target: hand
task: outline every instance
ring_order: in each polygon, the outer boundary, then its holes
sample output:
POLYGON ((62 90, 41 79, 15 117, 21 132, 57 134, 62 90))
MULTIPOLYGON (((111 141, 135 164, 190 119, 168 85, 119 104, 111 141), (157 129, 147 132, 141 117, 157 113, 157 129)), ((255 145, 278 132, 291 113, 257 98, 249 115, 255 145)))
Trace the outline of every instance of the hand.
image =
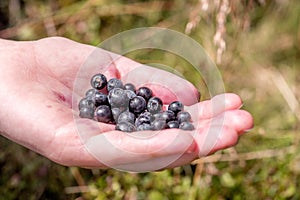
POLYGON ((190 83, 170 73, 142 65, 126 58, 98 48, 74 42, 67 39, 55 37, 29 42, 14 42, 0 39, 0 65, 1 69, 0 80, 0 130, 2 135, 58 163, 68 166, 93 167, 102 168, 112 167, 125 170, 138 171, 150 171, 179 166, 189 163, 200 156, 205 156, 219 150, 235 145, 240 135, 253 126, 253 120, 249 113, 239 109, 242 105, 241 99, 236 94, 221 94, 208 101, 198 103, 199 93, 190 83), (158 132, 140 132, 131 134, 115 131, 113 125, 100 123, 91 120, 78 118, 78 111, 76 103, 83 95, 88 84, 92 74, 96 70, 103 70, 105 66, 104 73, 108 78, 117 77, 138 85, 146 85, 152 88, 156 95, 162 97, 165 104, 178 98, 186 105, 186 109, 191 113, 196 127, 195 131, 182 131, 171 129, 158 132), (113 61, 106 66, 104 61, 113 61), (161 77, 165 78, 160 83, 161 77), (82 66, 86 66, 84 72, 82 66), (177 88, 172 87, 175 83, 177 88), (153 81, 158 76, 157 80, 153 81))

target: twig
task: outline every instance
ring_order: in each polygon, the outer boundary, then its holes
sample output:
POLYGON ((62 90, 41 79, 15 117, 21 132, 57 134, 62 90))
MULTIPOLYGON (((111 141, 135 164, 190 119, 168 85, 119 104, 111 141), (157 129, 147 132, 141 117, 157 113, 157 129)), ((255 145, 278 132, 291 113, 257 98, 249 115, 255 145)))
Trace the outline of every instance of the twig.
POLYGON ((283 76, 279 71, 274 68, 273 70, 269 70, 272 80, 276 86, 287 103, 291 110, 297 118, 299 122, 300 120, 300 108, 299 103, 294 93, 283 76))
POLYGON ((80 172, 77 167, 70 167, 71 174, 72 174, 76 181, 79 186, 84 186, 86 185, 84 180, 80 172))
POLYGON ((66 187, 65 189, 65 193, 68 194, 82 193, 86 193, 91 191, 90 190, 89 186, 76 186, 72 187, 66 187))
POLYGON ((271 149, 259 151, 235 154, 234 155, 230 154, 216 154, 193 161, 192 165, 193 164, 206 163, 225 162, 242 161, 268 158, 277 157, 283 156, 287 154, 291 154, 296 153, 298 147, 294 146, 289 146, 291 147, 287 147, 279 149, 271 149))

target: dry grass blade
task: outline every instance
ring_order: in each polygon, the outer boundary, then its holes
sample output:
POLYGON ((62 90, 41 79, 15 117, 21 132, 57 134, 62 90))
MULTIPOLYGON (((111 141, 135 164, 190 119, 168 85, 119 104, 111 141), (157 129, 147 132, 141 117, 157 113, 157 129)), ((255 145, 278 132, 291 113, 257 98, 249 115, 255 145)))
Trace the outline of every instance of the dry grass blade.
POLYGON ((70 194, 83 193, 90 192, 90 190, 89 186, 76 186, 72 187, 67 187, 65 188, 65 192, 66 194, 70 194))
POLYGON ((79 186, 83 186, 86 185, 84 180, 78 168, 76 167, 70 167, 71 174, 72 174, 76 181, 79 186))
POLYGON ((244 161, 251 160, 268 158, 284 156, 288 154, 292 154, 296 153, 298 147, 294 146, 289 146, 291 147, 287 147, 279 149, 270 149, 259 151, 235 154, 216 154, 196 160, 191 164, 208 163, 225 162, 244 161))
MULTIPOLYGON (((75 179, 78 185, 79 186, 67 187, 65 189, 65 193, 68 194, 83 193, 87 193, 91 191, 90 187, 86 184, 84 179, 79 170, 79 168, 75 167, 70 167, 70 171, 72 175, 75 179)), ((84 199, 88 199, 86 198, 86 194, 83 194, 82 198, 84 199)))
POLYGON ((271 75, 272 80, 278 89, 285 100, 289 107, 296 117, 297 117, 298 121, 300 121, 300 108, 299 103, 294 93, 289 85, 283 76, 279 71, 274 68, 272 70, 268 70, 271 75))

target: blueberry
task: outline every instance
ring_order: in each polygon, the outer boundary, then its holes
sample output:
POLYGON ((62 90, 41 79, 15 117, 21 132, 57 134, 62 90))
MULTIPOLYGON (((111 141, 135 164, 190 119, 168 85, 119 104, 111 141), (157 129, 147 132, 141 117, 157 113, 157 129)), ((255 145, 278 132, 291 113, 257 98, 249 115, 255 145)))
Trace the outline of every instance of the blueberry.
POLYGON ((131 90, 127 90, 127 88, 125 91, 129 99, 131 99, 137 96, 136 93, 131 90))
POLYGON ((81 99, 78 105, 79 110, 84 107, 86 107, 90 108, 95 109, 95 104, 94 99, 93 101, 90 97, 86 97, 82 99, 81 99))
POLYGON ((151 98, 153 94, 151 89, 147 87, 142 87, 138 89, 136 93, 137 93, 137 95, 142 97, 147 101, 151 98))
POLYGON ((105 76, 102 74, 95 74, 92 78, 90 84, 91 82, 91 86, 96 89, 100 90, 104 88, 107 84, 107 80, 105 76))
POLYGON ((119 123, 118 123, 115 128, 117 130, 125 132, 131 132, 136 131, 136 127, 132 124, 128 122, 124 121, 123 121, 119 123))
POLYGON ((161 111, 162 111, 162 109, 163 103, 161 99, 157 97, 153 97, 151 98, 150 98, 147 104, 147 110, 151 113, 153 114, 158 113, 161 111))
POLYGON ((127 109, 115 107, 113 108, 111 108, 111 110, 113 117, 114 121, 117 122, 118 120, 119 115, 127 109))
POLYGON ((175 116, 178 112, 183 111, 184 107, 184 105, 179 101, 176 101, 172 102, 170 105, 169 103, 168 110, 169 110, 173 111, 175 114, 175 116))
POLYGON ((112 113, 110 107, 106 105, 100 105, 100 106, 96 108, 94 115, 94 116, 96 120, 97 121, 101 122, 108 123, 113 121, 112 113))
POLYGON ((179 128, 183 130, 193 130, 194 126, 191 122, 191 115, 187 112, 184 111, 184 105, 179 101, 175 101, 170 103, 167 110, 163 112, 163 102, 159 97, 155 97, 151 89, 147 87, 141 87, 136 90, 136 86, 131 83, 123 84, 121 80, 116 78, 113 78, 107 81, 105 75, 98 73, 93 76, 90 82, 93 87, 86 92, 84 98, 80 100, 78 107, 80 111, 79 116, 83 118, 93 119, 100 122, 107 123, 112 123, 116 124, 115 129, 126 132, 153 130, 162 130, 166 128, 179 128), (99 91, 105 88, 108 92, 107 95, 99 91))
POLYGON ((145 123, 149 124, 154 120, 154 116, 149 112, 146 111, 142 113, 136 118, 135 124, 137 128, 140 125, 145 123))
POLYGON ((161 112, 153 114, 154 118, 157 119, 163 119, 163 112, 161 112))
POLYGON ((122 88, 123 90, 123 85, 122 81, 116 78, 114 78, 110 79, 107 83, 107 90, 110 91, 115 88, 122 88))
POLYGON ((112 108, 118 107, 121 108, 128 107, 128 105, 129 99, 127 94, 124 89, 119 88, 115 88, 111 90, 108 95, 108 100, 112 108))
POLYGON ((177 121, 170 121, 167 123, 167 127, 170 128, 179 128, 179 122, 177 121))
POLYGON ((177 121, 178 119, 179 123, 186 122, 190 122, 191 121, 191 117, 190 113, 189 113, 185 111, 180 111, 177 115, 177 121))
POLYGON ((159 113, 154 114, 154 117, 157 119, 163 119, 167 122, 172 121, 176 119, 175 113, 173 111, 167 110, 159 113))
POLYGON ((102 93, 103 92, 97 91, 95 91, 94 96, 94 100, 97 107, 101 105, 109 105, 108 99, 107 95, 102 93))
POLYGON ((125 111, 121 113, 120 114, 118 118, 117 123, 123 122, 124 121, 134 124, 135 122, 135 115, 132 113, 128 111, 125 111))
POLYGON ((94 95, 98 90, 93 88, 91 90, 90 88, 87 92, 86 90, 85 96, 88 97, 93 97, 94 95))
POLYGON ((131 83, 126 83, 124 86, 125 91, 126 90, 130 90, 134 92, 136 91, 136 87, 131 83))
POLYGON ((180 129, 185 130, 194 130, 195 129, 193 124, 189 122, 182 122, 179 126, 180 129))
POLYGON ((153 130, 153 126, 152 128, 151 124, 144 123, 142 124, 141 124, 137 127, 137 131, 142 131, 153 130))
POLYGON ((94 115, 94 108, 88 107, 82 107, 80 110, 79 116, 82 118, 84 118, 93 119, 94 115))
POLYGON ((166 125, 166 121, 163 119, 156 119, 152 122, 151 123, 153 130, 161 130, 165 129, 166 125))
POLYGON ((137 96, 135 97, 131 99, 130 98, 129 105, 129 110, 135 114, 139 114, 143 112, 146 108, 146 100, 142 97, 141 96, 137 96))

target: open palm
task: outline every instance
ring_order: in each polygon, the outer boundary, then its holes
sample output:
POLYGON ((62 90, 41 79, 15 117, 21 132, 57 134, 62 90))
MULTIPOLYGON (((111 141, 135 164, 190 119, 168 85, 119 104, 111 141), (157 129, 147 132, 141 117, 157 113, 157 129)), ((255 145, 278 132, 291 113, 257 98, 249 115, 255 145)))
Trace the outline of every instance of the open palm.
POLYGON ((253 126, 253 120, 249 113, 240 109, 242 102, 236 94, 221 94, 208 101, 198 102, 199 95, 196 89, 188 82, 170 73, 142 65, 131 60, 92 46, 82 44, 63 38, 56 37, 30 42, 15 42, 0 40, 0 100, 0 130, 4 136, 62 165, 72 166, 105 168, 110 167, 126 170, 137 171, 150 171, 183 165, 189 163, 200 156, 205 156, 219 150, 235 145, 238 140, 239 135, 253 126), (178 99, 186 105, 186 109, 191 113, 196 129, 192 131, 182 131, 171 129, 155 132, 139 132, 131 134, 115 131, 113 125, 100 123, 86 119, 79 119, 76 104, 83 94, 89 82, 90 75, 96 71, 103 70, 103 58, 109 58, 114 61, 105 66, 104 74, 108 77, 116 77, 139 86, 146 85, 152 88, 155 95, 160 96, 166 104, 174 100, 178 99), (80 73, 84 65, 89 65, 85 73, 80 73), (89 62, 91 55, 96 57, 89 62), (177 88, 171 88, 176 83, 177 88))

